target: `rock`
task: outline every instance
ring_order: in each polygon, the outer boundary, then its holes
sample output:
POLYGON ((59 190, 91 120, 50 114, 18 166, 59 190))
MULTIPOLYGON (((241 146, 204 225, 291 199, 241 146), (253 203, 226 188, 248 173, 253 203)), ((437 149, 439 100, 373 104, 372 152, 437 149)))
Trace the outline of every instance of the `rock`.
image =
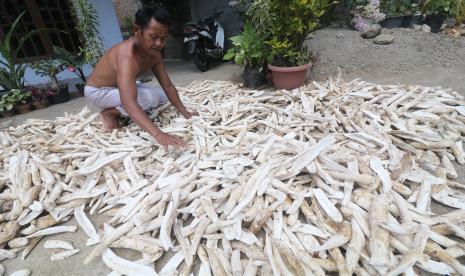
POLYGON ((361 37, 365 39, 371 39, 377 37, 381 32, 382 27, 378 24, 371 24, 366 30, 362 32, 361 37))
POLYGON ((425 24, 423 24, 422 27, 422 32, 429 33, 431 32, 431 27, 425 24))
POLYGON ((440 30, 443 30, 448 27, 448 24, 444 23, 443 23, 440 28, 440 30))
POLYGON ((458 38, 462 35, 461 34, 459 30, 453 29, 449 29, 446 31, 446 35, 447 34, 453 37, 458 38))
POLYGON ((385 45, 390 44, 394 41, 394 37, 392 35, 382 34, 381 34, 374 39, 374 43, 380 45, 385 45))
POLYGON ((341 33, 337 33, 336 36, 336 38, 344 38, 344 35, 341 33))
POLYGON ((393 32, 393 29, 383 28, 382 27, 381 34, 390 34, 390 36, 393 32))
POLYGON ((459 31, 461 36, 465 36, 465 29, 462 29, 459 31))
POLYGON ((414 24, 413 27, 414 30, 417 31, 421 31, 422 29, 422 25, 420 25, 414 24))

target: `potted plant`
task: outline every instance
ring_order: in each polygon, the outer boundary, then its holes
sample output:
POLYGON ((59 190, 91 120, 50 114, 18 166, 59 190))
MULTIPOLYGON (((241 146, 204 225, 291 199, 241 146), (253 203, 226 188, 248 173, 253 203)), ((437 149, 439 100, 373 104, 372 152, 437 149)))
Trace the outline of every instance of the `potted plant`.
POLYGON ((269 8, 272 25, 270 32, 270 39, 266 42, 270 45, 273 61, 268 66, 272 73, 272 80, 276 88, 293 89, 298 87, 304 84, 307 72, 311 65, 310 56, 304 43, 310 33, 316 29, 319 22, 319 18, 323 15, 330 5, 329 0, 314 1, 300 0, 270 0, 270 4, 269 8))
MULTIPOLYGON (((73 3, 73 9, 71 9, 73 16, 78 20, 76 27, 78 31, 81 44, 83 45, 77 54, 71 53, 64 49, 53 45, 54 58, 56 58, 63 68, 77 75, 81 82, 75 85, 78 91, 83 95, 86 78, 83 69, 83 65, 88 64, 94 68, 100 58, 104 53, 104 48, 102 39, 99 34, 98 17, 98 13, 94 4, 87 0, 76 0, 71 2, 73 3)), ((56 101, 51 96, 51 102, 53 103, 56 101)))
POLYGON ((265 71, 264 69, 265 65, 271 61, 271 57, 268 45, 265 42, 265 36, 258 34, 250 24, 246 23, 243 31, 240 35, 230 38, 233 47, 229 49, 224 58, 226 60, 232 60, 239 66, 244 67, 243 78, 244 86, 249 87, 256 88, 266 83, 265 76, 265 71))
POLYGON ((73 54, 63 48, 57 46, 53 46, 54 56, 63 68, 65 68, 79 77, 80 83, 75 85, 78 91, 84 96, 84 88, 86 81, 86 77, 83 71, 83 67, 86 63, 86 59, 83 50, 77 54, 73 54))
POLYGON ((31 68, 35 69, 36 74, 43 77, 49 77, 51 81, 49 93, 50 101, 52 104, 56 104, 65 102, 70 100, 69 92, 67 85, 60 85, 58 81, 57 74, 63 71, 63 66, 56 60, 52 58, 41 60, 31 64, 31 68))
POLYGON ((380 5, 379 0, 371 0, 358 5, 353 9, 351 13, 353 17, 351 21, 352 26, 357 30, 363 32, 367 30, 370 26, 370 24, 377 24, 385 19, 385 14, 380 12, 380 5))
POLYGON ((12 89, 10 92, 10 97, 14 97, 15 104, 14 106, 18 113, 22 114, 30 112, 32 108, 30 100, 31 98, 31 92, 29 91, 22 91, 18 89, 12 89))
POLYGON ((48 94, 48 89, 45 88, 33 87, 29 90, 31 91, 32 100, 32 104, 35 109, 42 109, 48 107, 49 103, 48 94))
POLYGON ((421 6, 423 14, 425 14, 425 23, 431 27, 431 32, 435 33, 439 32, 443 23, 446 18, 451 17, 455 19, 455 23, 458 24, 465 22, 465 0, 457 0, 453 1, 449 0, 426 0, 422 2, 421 6))
POLYGON ((413 14, 418 11, 418 0, 381 0, 380 8, 382 12, 386 14, 386 18, 380 22, 380 25, 385 28, 392 28, 409 27, 411 19, 413 14))
POLYGON ((404 27, 410 28, 414 28, 415 25, 422 25, 423 20, 423 16, 420 10, 416 10, 411 17, 404 21, 404 27))
POLYGON ((33 35, 41 30, 33 30, 26 33, 19 41, 17 46, 13 46, 12 39, 13 33, 16 32, 16 28, 19 21, 25 12, 23 12, 16 18, 10 28, 6 33, 4 37, 0 42, 0 56, 2 57, 0 60, 0 85, 7 91, 14 89, 20 89, 24 88, 25 81, 24 76, 27 66, 25 63, 18 63, 17 56, 18 52, 22 47, 25 42, 33 35))
POLYGON ((63 85, 59 86, 58 90, 53 89, 49 89, 48 92, 48 96, 51 104, 57 104, 66 102, 70 100, 70 97, 68 87, 67 85, 63 85))
POLYGON ((425 24, 431 27, 431 33, 435 33, 439 32, 444 21, 449 13, 450 9, 450 1, 438 0, 431 0, 423 2, 423 12, 425 15, 425 24))
POLYGON ((0 97, 0 113, 2 117, 9 117, 14 116, 14 107, 17 102, 16 97, 7 92, 0 97))

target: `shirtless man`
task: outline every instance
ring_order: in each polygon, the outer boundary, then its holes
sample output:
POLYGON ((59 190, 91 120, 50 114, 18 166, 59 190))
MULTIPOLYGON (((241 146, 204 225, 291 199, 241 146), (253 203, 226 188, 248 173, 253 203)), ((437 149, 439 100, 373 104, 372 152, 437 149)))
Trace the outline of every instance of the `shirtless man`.
POLYGON ((118 120, 120 116, 129 116, 135 123, 152 136, 167 150, 168 146, 183 147, 187 144, 183 140, 163 132, 150 120, 145 111, 160 106, 169 100, 181 115, 188 119, 199 113, 188 111, 181 101, 176 88, 171 81, 166 71, 160 51, 164 47, 169 33, 170 19, 169 13, 163 8, 155 9, 143 8, 138 10, 135 16, 134 36, 110 48, 99 61, 88 80, 85 89, 85 97, 95 106, 103 109, 100 113, 104 130, 109 131, 119 127, 118 120), (153 87, 136 83, 137 77, 151 68, 162 88, 153 87))

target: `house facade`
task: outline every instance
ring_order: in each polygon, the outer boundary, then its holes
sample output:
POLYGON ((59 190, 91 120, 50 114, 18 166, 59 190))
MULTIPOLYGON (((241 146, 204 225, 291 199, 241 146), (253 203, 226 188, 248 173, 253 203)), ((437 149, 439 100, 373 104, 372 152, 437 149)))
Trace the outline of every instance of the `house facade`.
MULTIPOLYGON (((65 32, 43 32, 35 36, 26 43, 19 53, 19 60, 27 62, 33 60, 50 57, 52 53, 52 45, 56 45, 64 48, 72 52, 77 52, 80 46, 78 35, 75 26, 75 20, 72 18, 70 0, 49 0, 45 1, 37 0, 0 0, 0 39, 3 39, 13 20, 24 11, 26 12, 19 23, 14 39, 20 39, 22 34, 34 29, 45 28, 61 30, 65 32)), ((99 31, 102 39, 105 50, 122 41, 122 36, 112 0, 87 0, 91 3, 94 4, 98 14, 99 31)), ((33 69, 28 68, 25 75, 26 83, 32 85, 49 83, 49 79, 36 75, 33 69)), ((65 70, 58 75, 59 80, 72 80, 77 78, 74 74, 65 70)), ((87 76, 91 71, 90 66, 85 66, 84 70, 87 76)), ((72 91, 75 86, 70 86, 72 91)))
MULTIPOLYGON (((225 39, 234 36, 241 32, 243 25, 243 21, 242 16, 229 5, 227 0, 170 0, 168 9, 171 10, 174 21, 174 30, 173 35, 169 37, 164 52, 164 59, 179 59, 183 58, 183 48, 182 25, 188 22, 195 22, 215 11, 223 11, 220 21, 225 31, 225 39)), ((142 3, 138 0, 113 0, 117 16, 120 23, 123 23, 125 18, 129 17, 133 18, 135 13, 142 3)), ((228 49, 230 42, 227 40, 225 44, 228 49)))
MULTIPOLYGON (((44 28, 61 30, 65 32, 43 32, 27 41, 19 54, 19 61, 28 62, 52 56, 52 46, 56 45, 66 49, 71 52, 77 53, 80 46, 79 37, 71 11, 71 0, 0 0, 0 39, 3 39, 11 24, 16 17, 24 11, 26 11, 20 23, 15 37, 19 40, 23 34, 30 30, 44 28)), ((242 17, 228 5, 228 1, 214 0, 173 0, 179 8, 177 10, 176 23, 181 31, 183 24, 189 21, 195 22, 214 11, 224 11, 220 21, 224 27, 226 39, 240 33, 242 28, 242 17)), ((123 17, 133 16, 140 4, 139 0, 87 0, 95 6, 98 14, 100 35, 103 41, 105 50, 122 41, 123 37, 120 28, 120 22, 123 17)), ((175 36, 171 36, 165 48, 164 55, 165 59, 181 59, 183 55, 183 42, 182 33, 178 32, 175 36)), ((27 68, 25 77, 27 85, 47 84, 50 80, 46 77, 37 76, 32 68, 27 68)), ((74 84, 79 81, 73 73, 66 70, 57 75, 60 82, 65 80, 70 84, 70 90, 74 91, 74 84)), ((89 75, 93 69, 89 66, 84 66, 84 74, 89 75)), ((226 41, 226 48, 230 43, 226 41)))

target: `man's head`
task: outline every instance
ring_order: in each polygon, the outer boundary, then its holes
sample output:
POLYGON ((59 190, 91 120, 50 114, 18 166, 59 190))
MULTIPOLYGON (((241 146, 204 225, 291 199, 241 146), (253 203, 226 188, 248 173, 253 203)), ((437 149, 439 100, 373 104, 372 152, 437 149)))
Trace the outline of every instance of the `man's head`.
POLYGON ((170 13, 163 7, 155 8, 143 7, 136 12, 135 19, 134 32, 135 36, 139 41, 140 45, 148 52, 156 52, 161 50, 165 45, 171 23, 170 13))

